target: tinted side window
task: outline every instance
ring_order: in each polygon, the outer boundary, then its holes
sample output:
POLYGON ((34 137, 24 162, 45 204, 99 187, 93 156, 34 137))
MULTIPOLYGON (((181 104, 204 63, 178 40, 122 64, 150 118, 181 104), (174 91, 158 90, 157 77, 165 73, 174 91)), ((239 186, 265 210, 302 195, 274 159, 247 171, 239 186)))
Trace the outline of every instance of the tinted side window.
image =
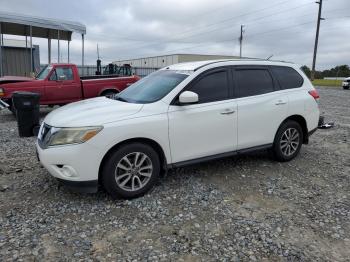
POLYGON ((268 70, 262 69, 238 69, 235 74, 237 79, 238 91, 238 97, 244 97, 258 95, 268 93, 274 91, 273 81, 271 76, 268 70))
POLYGON ((189 90, 194 92, 198 94, 199 99, 199 103, 203 103, 224 100, 229 98, 229 92, 228 79, 227 70, 217 71, 204 76, 192 86, 189 90))
POLYGON ((281 89, 288 89, 297 88, 302 86, 304 81, 302 77, 297 71, 290 67, 278 66, 274 66, 273 65, 272 70, 278 81, 281 87, 281 89))

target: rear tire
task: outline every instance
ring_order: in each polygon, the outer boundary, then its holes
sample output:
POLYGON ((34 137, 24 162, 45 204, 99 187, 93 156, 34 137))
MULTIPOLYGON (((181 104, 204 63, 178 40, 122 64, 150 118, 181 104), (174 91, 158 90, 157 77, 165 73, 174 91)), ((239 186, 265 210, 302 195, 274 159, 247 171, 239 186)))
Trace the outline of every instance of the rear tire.
POLYGON ((276 160, 282 162, 290 161, 297 156, 301 148, 303 141, 303 134, 301 126, 297 122, 292 120, 288 120, 281 125, 276 134, 274 141, 273 148, 273 152, 276 160))
POLYGON ((107 192, 114 198, 127 198, 125 199, 135 198, 143 195, 151 189, 155 184, 159 177, 160 169, 160 163, 159 156, 153 148, 145 144, 139 143, 131 143, 120 147, 111 154, 105 162, 102 168, 102 183, 107 192))

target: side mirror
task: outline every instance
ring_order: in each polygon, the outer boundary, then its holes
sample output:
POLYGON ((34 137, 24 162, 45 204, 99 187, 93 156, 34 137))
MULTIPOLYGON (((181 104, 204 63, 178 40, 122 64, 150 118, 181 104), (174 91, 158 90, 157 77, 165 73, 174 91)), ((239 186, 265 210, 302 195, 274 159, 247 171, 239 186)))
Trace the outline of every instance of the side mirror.
POLYGON ((59 77, 59 81, 63 81, 66 80, 66 76, 64 75, 60 75, 59 77))
POLYGON ((188 104, 197 103, 199 101, 198 96, 199 95, 191 91, 185 91, 180 94, 179 99, 180 104, 188 104))

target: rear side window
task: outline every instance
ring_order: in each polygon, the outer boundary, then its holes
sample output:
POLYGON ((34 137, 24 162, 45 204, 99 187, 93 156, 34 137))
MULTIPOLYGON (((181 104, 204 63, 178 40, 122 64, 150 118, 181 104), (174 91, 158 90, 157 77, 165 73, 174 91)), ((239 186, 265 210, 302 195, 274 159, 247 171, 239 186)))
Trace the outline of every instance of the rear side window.
POLYGON ((281 89, 290 89, 297 88, 302 86, 304 81, 301 75, 294 69, 290 67, 278 66, 273 66, 272 69, 273 73, 277 79, 280 85, 281 89))
POLYGON ((253 96, 268 93, 274 91, 274 87, 272 77, 267 69, 236 69, 235 75, 237 80, 238 92, 238 97, 242 97, 253 96))
POLYGON ((228 75, 226 69, 221 71, 216 71, 204 76, 192 86, 189 90, 198 94, 199 99, 199 103, 204 103, 225 100, 229 98, 229 94, 228 75))

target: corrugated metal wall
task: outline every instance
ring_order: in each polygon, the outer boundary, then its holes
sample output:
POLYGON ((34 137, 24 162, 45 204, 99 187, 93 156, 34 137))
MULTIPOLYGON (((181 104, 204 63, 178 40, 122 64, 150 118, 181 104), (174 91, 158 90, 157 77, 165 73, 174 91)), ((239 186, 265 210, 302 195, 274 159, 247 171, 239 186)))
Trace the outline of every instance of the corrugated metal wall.
MULTIPOLYGON (((30 65, 30 49, 15 47, 8 47, 6 46, 2 48, 2 51, 3 75, 20 76, 29 76, 31 70, 30 65)), ((35 45, 33 48, 33 61, 35 69, 40 70, 40 65, 39 46, 35 45)))
POLYGON ((123 60, 112 62, 118 65, 129 64, 132 66, 138 67, 161 68, 178 63, 188 62, 195 61, 212 60, 221 59, 236 59, 240 58, 236 56, 218 55, 211 55, 191 54, 174 54, 170 55, 159 56, 140 58, 123 60))
POLYGON ((132 59, 112 62, 118 65, 129 64, 134 67, 149 68, 161 68, 174 64, 178 63, 179 59, 177 54, 173 55, 168 55, 162 56, 148 57, 146 58, 132 59))

